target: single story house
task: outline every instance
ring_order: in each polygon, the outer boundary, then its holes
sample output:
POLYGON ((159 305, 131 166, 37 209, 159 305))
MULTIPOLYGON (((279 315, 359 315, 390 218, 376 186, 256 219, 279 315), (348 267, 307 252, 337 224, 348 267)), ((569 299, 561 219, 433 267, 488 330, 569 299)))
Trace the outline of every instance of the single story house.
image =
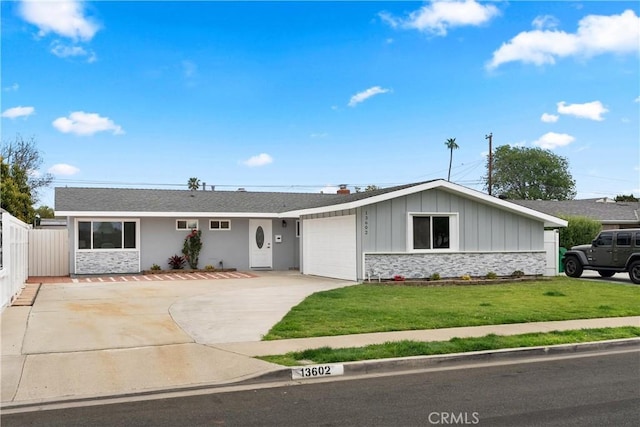
POLYGON ((616 202, 614 199, 606 198, 598 198, 560 201, 556 200, 512 200, 512 202, 528 208, 556 216, 582 216, 601 222, 603 230, 612 229, 640 228, 640 202, 616 202))
POLYGON ((202 247, 199 266, 232 267, 241 270, 269 269, 280 270, 299 269, 301 273, 356 281, 371 278, 391 278, 396 275, 412 278, 426 278, 437 272, 442 277, 481 276, 491 272, 501 275, 508 275, 518 270, 530 275, 555 274, 557 264, 557 232, 551 231, 551 248, 546 230, 566 227, 567 221, 443 180, 435 180, 351 194, 344 186, 335 194, 223 191, 96 188, 55 188, 55 215, 66 217, 69 229, 70 271, 73 275, 119 273, 138 273, 156 264, 166 269, 169 256, 181 253, 183 241, 192 228, 202 230, 202 247))

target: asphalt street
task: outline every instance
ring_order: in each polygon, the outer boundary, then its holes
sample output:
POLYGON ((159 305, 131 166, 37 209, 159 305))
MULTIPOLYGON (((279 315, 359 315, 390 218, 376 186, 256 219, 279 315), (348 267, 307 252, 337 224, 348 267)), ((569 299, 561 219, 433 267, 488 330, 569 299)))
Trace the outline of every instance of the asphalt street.
POLYGON ((340 381, 280 385, 269 388, 250 387, 242 391, 195 395, 175 398, 21 413, 2 415, 3 426, 184 426, 417 426, 440 425, 533 426, 640 426, 640 351, 632 350, 587 353, 550 359, 546 357, 491 366, 480 363, 467 366, 450 366, 435 370, 340 381))

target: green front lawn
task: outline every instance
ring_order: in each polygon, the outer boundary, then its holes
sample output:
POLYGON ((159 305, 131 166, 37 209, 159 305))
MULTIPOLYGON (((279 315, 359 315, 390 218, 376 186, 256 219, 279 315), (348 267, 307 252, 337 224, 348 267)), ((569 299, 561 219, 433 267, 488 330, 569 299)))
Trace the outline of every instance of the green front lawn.
POLYGON ((486 285, 427 287, 409 286, 401 284, 362 284, 313 294, 295 307, 265 335, 264 340, 355 334, 362 333, 516 323, 640 315, 640 286, 583 281, 564 277, 558 277, 553 279, 522 283, 486 285))
POLYGON ((614 328, 587 329, 566 331, 555 331, 547 333, 533 333, 510 336, 489 335, 476 338, 453 338, 449 341, 429 342, 403 341, 361 347, 333 349, 329 347, 325 347, 280 355, 260 357, 260 359, 270 362, 287 366, 297 366, 301 364, 308 364, 335 363, 352 361, 428 355, 435 355, 499 349, 555 345, 559 344, 588 342, 615 339, 640 337, 640 327, 622 327, 614 328))

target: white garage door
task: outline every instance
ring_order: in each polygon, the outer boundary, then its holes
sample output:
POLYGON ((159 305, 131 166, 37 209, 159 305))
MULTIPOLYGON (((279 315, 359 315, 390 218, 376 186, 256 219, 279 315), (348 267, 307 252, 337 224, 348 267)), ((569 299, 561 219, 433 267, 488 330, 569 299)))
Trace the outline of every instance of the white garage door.
POLYGON ((302 225, 303 241, 303 272, 308 274, 356 281, 356 271, 356 224, 355 215, 341 216, 304 220, 302 225))

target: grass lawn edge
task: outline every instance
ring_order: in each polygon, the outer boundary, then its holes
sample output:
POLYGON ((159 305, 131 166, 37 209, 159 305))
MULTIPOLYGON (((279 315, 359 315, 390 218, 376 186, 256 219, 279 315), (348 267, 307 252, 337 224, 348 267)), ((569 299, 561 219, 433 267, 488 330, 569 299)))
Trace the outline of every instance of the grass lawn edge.
POLYGON ((521 334, 515 335, 502 335, 490 334, 482 337, 464 338, 453 338, 447 341, 436 341, 426 342, 405 340, 358 347, 337 348, 325 347, 310 349, 298 352, 290 352, 283 355, 273 355, 257 357, 258 359, 285 366, 297 366, 311 364, 351 362, 379 359, 385 359, 420 356, 443 355, 459 353, 545 346, 579 344, 594 342, 635 338, 640 338, 640 327, 630 326, 618 327, 582 329, 521 334))

